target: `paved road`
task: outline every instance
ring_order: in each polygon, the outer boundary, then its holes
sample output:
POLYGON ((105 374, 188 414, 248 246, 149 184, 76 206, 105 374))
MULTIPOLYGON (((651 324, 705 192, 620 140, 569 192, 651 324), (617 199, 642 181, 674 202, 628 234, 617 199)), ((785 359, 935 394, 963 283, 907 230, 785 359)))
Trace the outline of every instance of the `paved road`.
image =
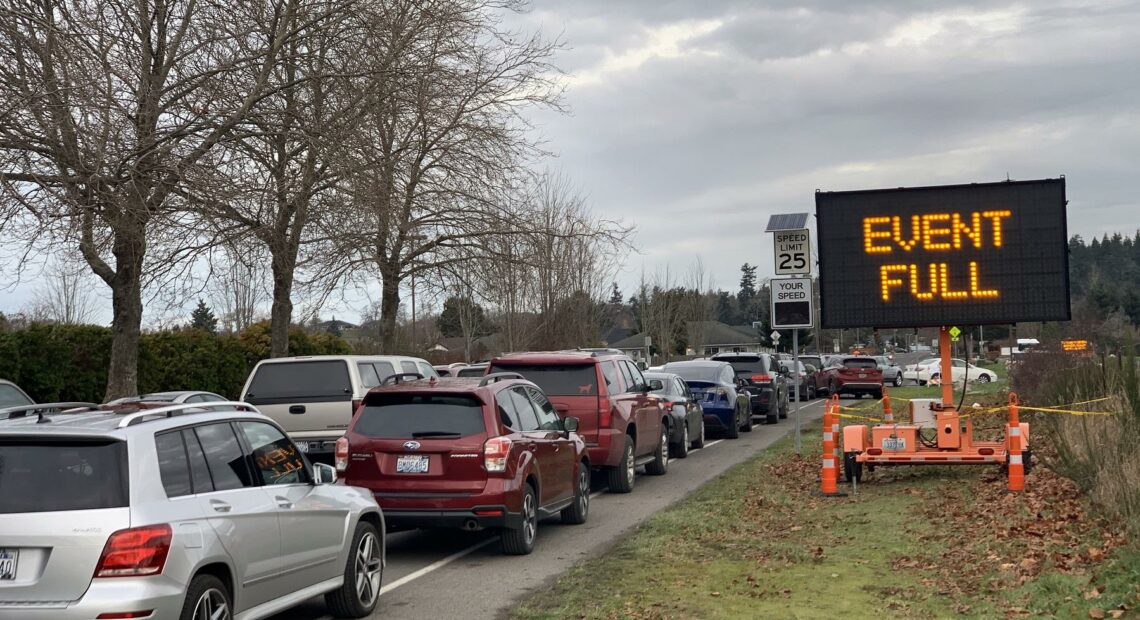
MULTIPOLYGON (((387 619, 460 618, 504 617, 515 602, 535 591, 582 559, 602 553, 654 513, 679 501, 697 488, 776 441, 795 427, 792 416, 775 426, 758 426, 737 440, 711 440, 705 449, 692 452, 686 460, 672 460, 666 476, 639 475, 633 493, 622 495, 594 492, 588 523, 571 527, 553 522, 540 525, 536 547, 531 555, 518 557, 502 555, 496 534, 443 531, 417 531, 392 534, 388 542, 388 559, 381 599, 374 617, 387 619)), ((277 616, 275 620, 316 620, 329 617, 321 599, 316 600, 277 616)), ((822 399, 802 404, 802 424, 816 424, 822 414, 822 399)))

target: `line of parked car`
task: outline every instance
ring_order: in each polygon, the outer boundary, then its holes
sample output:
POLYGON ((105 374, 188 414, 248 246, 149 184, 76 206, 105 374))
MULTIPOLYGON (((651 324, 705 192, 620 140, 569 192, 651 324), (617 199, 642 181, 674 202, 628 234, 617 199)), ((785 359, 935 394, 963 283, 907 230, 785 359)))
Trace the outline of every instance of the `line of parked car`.
POLYGON ((446 377, 422 358, 396 356, 314 356, 264 360, 254 367, 237 402, 200 391, 161 392, 104 403, 35 403, 9 381, 0 386, 0 618, 262 618, 321 594, 337 617, 361 617, 373 612, 380 594, 387 532, 421 527, 497 530, 507 554, 531 553, 541 519, 558 516, 564 523, 581 524, 588 518, 592 482, 602 480, 610 493, 631 493, 639 466, 649 475, 666 475, 670 461, 705 445, 707 432, 734 439, 760 421, 774 422, 787 415, 787 375, 771 355, 727 354, 704 360, 674 362, 647 373, 620 351, 603 349, 507 354, 480 365, 446 368, 446 377))

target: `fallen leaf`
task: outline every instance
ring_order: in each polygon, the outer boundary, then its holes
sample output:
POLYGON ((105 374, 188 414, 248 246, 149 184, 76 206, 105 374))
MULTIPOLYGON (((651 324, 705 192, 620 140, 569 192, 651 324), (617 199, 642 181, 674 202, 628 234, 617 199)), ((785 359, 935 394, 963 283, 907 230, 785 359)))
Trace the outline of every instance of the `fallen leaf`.
POLYGON ((1088 612, 1088 617, 1095 619, 1102 619, 1106 618, 1106 613, 1103 609, 1097 608, 1091 608, 1088 612))
POLYGON ((1089 600, 1101 597, 1101 593, 1098 588, 1093 588, 1092 590, 1088 591, 1083 594, 1085 600, 1089 600))
POLYGON ((1117 609, 1118 610, 1111 610, 1109 613, 1110 616, 1115 619, 1118 618, 1123 618, 1125 611, 1117 609))

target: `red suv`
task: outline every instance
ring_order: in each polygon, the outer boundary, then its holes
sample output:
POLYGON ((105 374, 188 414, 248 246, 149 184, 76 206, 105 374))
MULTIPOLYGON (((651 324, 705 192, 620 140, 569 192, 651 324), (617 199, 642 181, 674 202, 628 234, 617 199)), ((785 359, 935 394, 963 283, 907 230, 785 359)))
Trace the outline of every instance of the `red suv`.
POLYGON ((671 417, 659 398, 650 394, 650 386, 630 357, 617 350, 595 349, 591 350, 511 354, 491 360, 491 373, 507 371, 519 373, 542 388, 562 415, 577 418, 581 434, 587 443, 591 466, 606 472, 609 491, 628 494, 633 488, 636 467, 644 464, 648 474, 661 475, 667 473, 671 417))
POLYGON ((876 359, 869 356, 832 356, 822 374, 820 380, 826 387, 828 394, 838 394, 847 393, 857 398, 864 394, 870 394, 873 398, 881 399, 883 394, 883 375, 876 359))
POLYGON ((345 484, 371 489, 391 530, 424 527, 455 527, 471 531, 499 527, 505 553, 520 555, 533 551, 538 521, 559 514, 564 523, 583 524, 588 516, 590 488, 590 462, 583 439, 576 432, 577 420, 561 418, 540 388, 515 373, 499 373, 480 378, 451 378, 411 381, 376 387, 368 392, 343 438, 336 442, 335 460, 345 484))

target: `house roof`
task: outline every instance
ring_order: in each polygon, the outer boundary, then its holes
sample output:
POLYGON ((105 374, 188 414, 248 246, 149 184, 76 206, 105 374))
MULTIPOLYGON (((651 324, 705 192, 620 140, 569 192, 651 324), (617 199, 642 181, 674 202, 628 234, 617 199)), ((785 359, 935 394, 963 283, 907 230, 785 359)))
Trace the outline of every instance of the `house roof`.
MULTIPOLYGON (((697 342, 704 346, 745 345, 761 345, 761 339, 758 331, 748 326, 732 326, 716 321, 693 321, 686 324, 690 343, 697 342)), ((634 333, 616 342, 610 342, 609 347, 626 350, 644 348, 644 334, 634 333)))

